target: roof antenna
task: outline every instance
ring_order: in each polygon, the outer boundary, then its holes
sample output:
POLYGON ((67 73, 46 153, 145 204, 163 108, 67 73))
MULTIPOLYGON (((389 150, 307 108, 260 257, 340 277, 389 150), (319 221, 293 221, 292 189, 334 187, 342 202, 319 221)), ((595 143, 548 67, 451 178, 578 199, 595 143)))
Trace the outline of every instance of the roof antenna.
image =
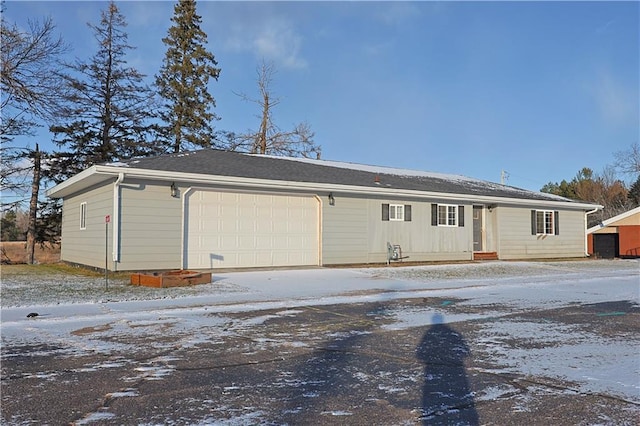
POLYGON ((501 174, 500 183, 503 185, 505 185, 506 182, 509 178, 509 173, 506 171, 505 170, 501 170, 501 174))

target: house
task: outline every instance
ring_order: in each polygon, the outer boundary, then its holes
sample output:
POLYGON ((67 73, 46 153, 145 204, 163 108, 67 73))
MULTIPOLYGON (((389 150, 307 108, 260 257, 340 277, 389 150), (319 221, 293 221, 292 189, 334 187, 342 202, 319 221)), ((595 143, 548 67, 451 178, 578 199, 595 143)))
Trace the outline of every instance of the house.
POLYGON ((604 258, 624 257, 635 258, 640 257, 640 206, 606 220, 599 224, 587 230, 588 244, 588 253, 597 257, 604 258))
POLYGON ((544 193, 534 192, 466 177, 331 161, 265 156, 206 149, 197 151, 92 166, 49 190, 48 196, 63 199, 61 259, 67 262, 120 271, 133 270, 202 269, 383 263, 389 260, 388 246, 399 246, 403 257, 415 261, 461 261, 489 257, 504 259, 569 258, 586 256, 586 217, 602 207, 544 193))

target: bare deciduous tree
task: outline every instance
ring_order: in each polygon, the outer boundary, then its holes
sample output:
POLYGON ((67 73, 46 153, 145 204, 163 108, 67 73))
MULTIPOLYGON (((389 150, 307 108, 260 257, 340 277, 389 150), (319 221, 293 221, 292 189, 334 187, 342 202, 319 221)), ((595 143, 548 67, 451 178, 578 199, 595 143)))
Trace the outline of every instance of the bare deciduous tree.
POLYGON ((0 186, 3 192, 13 194, 8 204, 3 200, 3 209, 13 208, 22 203, 28 192, 28 175, 31 174, 31 193, 29 205, 29 220, 27 236, 27 254, 29 264, 34 262, 33 254, 37 237, 37 224, 38 200, 41 181, 40 167, 41 153, 36 143, 35 151, 26 146, 19 146, 13 143, 16 136, 34 136, 36 128, 42 126, 41 121, 50 120, 58 107, 63 90, 57 77, 59 66, 59 58, 69 49, 60 36, 54 36, 55 26, 50 18, 39 21, 29 21, 29 29, 25 31, 15 25, 10 26, 5 22, 3 14, 0 23, 1 68, 0 77, 1 96, 0 104, 2 116, 0 123, 0 136, 2 144, 0 150, 1 165, 0 186))
POLYGON ((0 19, 0 50, 1 54, 0 91, 0 109, 2 117, 0 121, 0 188, 5 195, 2 202, 2 210, 12 209, 23 202, 29 193, 33 164, 29 159, 33 154, 28 146, 20 146, 13 142, 17 136, 34 136, 36 128, 43 126, 39 121, 50 119, 59 104, 62 89, 56 74, 60 67, 59 58, 69 49, 60 36, 55 36, 55 26, 50 18, 40 21, 29 21, 28 29, 24 30, 15 25, 9 25, 1 14, 0 19))
POLYGON ((274 96, 270 90, 275 72, 274 65, 263 61, 257 70, 257 80, 260 97, 256 100, 244 94, 237 94, 244 100, 259 105, 261 111, 259 128, 255 131, 251 130, 235 136, 229 147, 230 150, 244 151, 253 153, 295 157, 311 157, 320 158, 321 148, 313 142, 314 133, 308 123, 304 122, 295 125, 291 131, 284 131, 275 124, 273 118, 273 109, 280 103, 280 99, 274 96))
POLYGON ((1 65, 0 82, 2 91, 1 106, 3 119, 0 125, 2 138, 32 134, 34 128, 38 126, 37 118, 48 118, 58 105, 61 89, 56 73, 59 68, 59 57, 69 49, 61 38, 54 35, 55 26, 50 18, 41 21, 29 21, 29 31, 20 30, 16 25, 10 26, 2 19, 0 24, 1 44, 1 65))
POLYGON ((624 174, 636 179, 640 174, 640 142, 637 141, 632 144, 628 150, 619 151, 614 154, 615 162, 615 167, 620 170, 624 174))

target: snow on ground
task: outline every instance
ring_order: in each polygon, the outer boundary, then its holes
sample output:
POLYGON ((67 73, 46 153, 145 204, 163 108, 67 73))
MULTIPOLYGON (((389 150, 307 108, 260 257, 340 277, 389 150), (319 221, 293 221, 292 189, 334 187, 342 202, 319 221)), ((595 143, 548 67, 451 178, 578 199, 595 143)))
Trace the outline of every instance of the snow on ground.
MULTIPOLYGON (((289 270, 215 273, 211 284, 180 288, 158 289, 131 286, 123 282, 111 282, 107 290, 103 279, 61 276, 36 283, 33 278, 16 276, 2 278, 2 346, 55 342, 69 353, 92 351, 107 353, 117 350, 126 353, 127 345, 115 337, 142 338, 150 333, 164 333, 168 330, 180 337, 182 347, 197 346, 199 342, 211 341, 235 330, 252 328, 271 318, 298 315, 298 307, 347 303, 379 302, 424 297, 443 297, 443 307, 452 298, 459 304, 485 307, 474 314, 458 314, 443 318, 444 322, 477 321, 482 325, 484 338, 476 342, 478 348, 493 355, 504 372, 528 375, 554 376, 577 384, 577 392, 613 394, 640 404, 640 353, 637 340, 604 336, 570 325, 546 324, 542 322, 516 322, 503 317, 510 312, 627 300, 636 305, 640 304, 640 262, 636 260, 539 262, 496 262, 408 267, 289 270), (276 309, 276 313, 242 320, 224 314, 257 310, 276 309), (508 346, 508 339, 535 339, 541 345, 525 349, 508 346), (28 312, 38 312, 36 320, 26 318, 28 312)), ((385 312, 394 322, 383 327, 390 330, 430 325, 440 311, 436 305, 385 312)), ((154 367, 147 370, 139 369, 138 376, 153 380, 172 374, 170 366, 160 370, 154 367)))

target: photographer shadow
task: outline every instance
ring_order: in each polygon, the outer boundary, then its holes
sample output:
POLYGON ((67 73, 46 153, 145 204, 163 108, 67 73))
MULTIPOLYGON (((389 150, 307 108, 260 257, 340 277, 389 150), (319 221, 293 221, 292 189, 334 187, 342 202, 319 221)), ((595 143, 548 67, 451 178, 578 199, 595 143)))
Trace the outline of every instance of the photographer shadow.
POLYGON ((425 365, 421 420, 424 425, 449 425, 453 424, 472 425, 478 425, 479 421, 472 392, 469 385, 464 365, 464 359, 471 354, 469 349, 461 335, 444 323, 444 317, 440 314, 434 314, 432 318, 432 325, 424 335, 416 351, 417 358, 425 365))

